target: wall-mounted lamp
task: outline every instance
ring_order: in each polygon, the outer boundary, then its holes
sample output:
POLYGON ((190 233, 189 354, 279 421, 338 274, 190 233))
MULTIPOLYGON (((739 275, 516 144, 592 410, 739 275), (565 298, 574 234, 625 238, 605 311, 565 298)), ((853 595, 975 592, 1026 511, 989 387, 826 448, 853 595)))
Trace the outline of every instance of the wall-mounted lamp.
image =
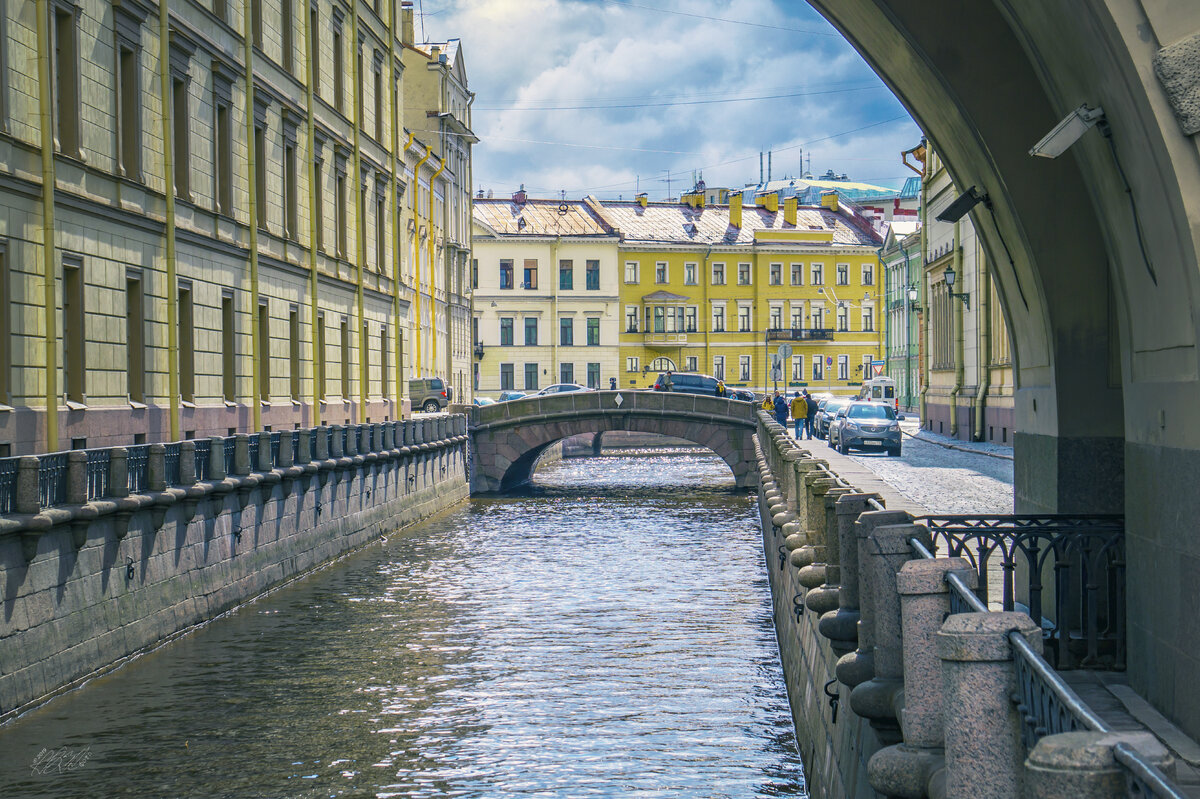
POLYGON ((948 289, 949 296, 960 299, 964 304, 966 309, 970 309, 970 296, 968 292, 957 293, 953 292, 953 287, 957 276, 952 267, 947 267, 944 272, 943 276, 948 289))
POLYGON ((1067 150, 1088 130, 1093 127, 1106 124, 1103 108, 1089 108, 1086 104, 1082 104, 1063 119, 1047 134, 1029 150, 1029 155, 1054 159, 1067 150))
POLYGON ((939 221, 953 223, 957 222, 973 208, 981 202, 988 204, 989 202, 987 193, 978 191, 977 187, 972 186, 951 203, 935 218, 939 221))
POLYGON ((907 294, 910 307, 914 308, 919 308, 919 289, 914 285, 910 285, 907 290, 907 294))

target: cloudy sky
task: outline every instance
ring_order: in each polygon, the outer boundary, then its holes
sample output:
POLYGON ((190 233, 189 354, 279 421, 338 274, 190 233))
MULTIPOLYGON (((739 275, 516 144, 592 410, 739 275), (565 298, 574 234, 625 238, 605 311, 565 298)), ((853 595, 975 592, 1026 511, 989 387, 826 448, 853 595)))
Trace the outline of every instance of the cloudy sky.
POLYGON ((759 180, 759 151, 773 150, 772 177, 794 176, 809 168, 818 176, 831 169, 855 179, 898 188, 910 172, 899 164, 900 152, 917 144, 921 133, 900 104, 847 42, 802 0, 417 0, 417 39, 460 38, 471 88, 476 94, 472 126, 483 141, 475 147, 474 184, 504 197, 523 183, 533 196, 578 198, 590 193, 603 198, 632 197, 639 188, 657 200, 691 187, 693 172, 702 173, 707 185, 741 186, 759 180))

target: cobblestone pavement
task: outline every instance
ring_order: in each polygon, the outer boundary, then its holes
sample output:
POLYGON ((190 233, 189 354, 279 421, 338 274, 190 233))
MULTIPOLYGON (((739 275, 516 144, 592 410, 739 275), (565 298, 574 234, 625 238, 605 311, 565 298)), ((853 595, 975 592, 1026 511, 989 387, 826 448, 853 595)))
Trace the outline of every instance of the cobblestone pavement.
MULTIPOLYGON (((1013 461, 977 453, 947 448, 930 441, 905 435, 901 458, 893 458, 881 453, 855 451, 847 457, 873 472, 904 496, 923 506, 931 513, 982 514, 1013 514, 1013 461)), ((813 440, 809 447, 816 457, 826 457, 826 442, 813 440)), ((908 433, 917 433, 917 423, 914 419, 902 424, 908 433)))

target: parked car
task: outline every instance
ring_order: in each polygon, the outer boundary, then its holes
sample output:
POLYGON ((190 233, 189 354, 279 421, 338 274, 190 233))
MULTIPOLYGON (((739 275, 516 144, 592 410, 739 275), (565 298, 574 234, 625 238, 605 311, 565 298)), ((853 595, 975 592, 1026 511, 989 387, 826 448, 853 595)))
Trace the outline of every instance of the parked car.
POLYGON ((827 437, 830 425, 835 415, 840 408, 851 402, 851 399, 835 397, 824 401, 819 406, 818 412, 814 422, 814 431, 818 438, 823 439, 827 437))
POLYGON ((486 397, 480 397, 478 396, 474 398, 474 404, 477 406, 484 406, 494 404, 496 404, 496 400, 486 397))
POLYGON ((733 389, 728 392, 730 398, 748 402, 756 402, 756 398, 754 392, 743 389, 733 389))
POLYGON ((524 392, 512 390, 506 390, 501 392, 498 398, 498 402, 503 402, 520 399, 528 396, 524 392))
POLYGON ((534 396, 544 396, 562 393, 581 391, 593 391, 590 387, 574 383, 560 383, 548 386, 538 391, 534 396))
POLYGON ((409 394, 411 401, 411 407, 427 412, 436 412, 443 409, 453 400, 453 389, 441 378, 429 378, 409 379, 409 394))
POLYGON ((896 413, 890 405, 878 402, 855 401, 843 405, 836 413, 828 431, 828 445, 846 455, 851 449, 884 448, 889 456, 899 456, 901 452, 901 433, 896 413))
MULTIPOLYGON (((726 392, 723 383, 711 375, 689 372, 671 372, 671 392, 681 393, 700 394, 710 396, 725 396, 726 392)), ((659 374, 653 387, 653 391, 667 391, 667 372, 659 374)))

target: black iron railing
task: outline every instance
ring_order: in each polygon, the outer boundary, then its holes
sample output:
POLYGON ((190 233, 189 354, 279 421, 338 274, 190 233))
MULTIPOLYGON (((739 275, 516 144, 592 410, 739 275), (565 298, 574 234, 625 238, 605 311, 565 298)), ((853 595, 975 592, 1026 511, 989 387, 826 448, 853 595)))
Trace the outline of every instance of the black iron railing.
POLYGON ((41 456, 39 460, 38 478, 40 507, 45 508, 65 504, 66 500, 68 456, 66 452, 41 456))
POLYGON ((248 456, 251 472, 255 472, 259 470, 259 448, 260 440, 258 434, 251 434, 248 439, 248 456))
POLYGON ((127 447, 127 490, 131 493, 140 493, 146 490, 148 485, 149 449, 149 445, 142 444, 127 447))
POLYGON ((282 433, 278 431, 270 433, 270 464, 274 468, 279 466, 279 462, 281 443, 281 439, 282 433))
POLYGON ((164 444, 164 475, 166 485, 171 486, 178 485, 181 481, 180 473, 181 445, 179 442, 164 444))
POLYGON ((18 458, 11 458, 0 459, 0 514, 11 514, 14 510, 16 502, 16 490, 18 467, 18 458))
POLYGON ((210 477, 211 441, 206 439, 203 439, 194 441, 194 459, 195 479, 199 482, 208 481, 210 477))
POLYGON ((935 548, 945 556, 966 558, 979 573, 979 599, 1007 611, 1023 610, 1043 628, 1047 656, 1058 670, 1079 667, 1121 669, 1125 666, 1125 570, 1123 517, 1114 515, 1046 515, 988 516, 950 515, 926 516, 916 520, 929 528, 935 548))
POLYGON ((87 497, 89 501, 95 500, 108 496, 109 492, 109 471, 111 459, 111 449, 94 449, 87 451, 87 497))
POLYGON ((235 474, 236 458, 236 436, 229 436, 224 440, 223 449, 223 453, 225 465, 225 471, 227 476, 235 474))

